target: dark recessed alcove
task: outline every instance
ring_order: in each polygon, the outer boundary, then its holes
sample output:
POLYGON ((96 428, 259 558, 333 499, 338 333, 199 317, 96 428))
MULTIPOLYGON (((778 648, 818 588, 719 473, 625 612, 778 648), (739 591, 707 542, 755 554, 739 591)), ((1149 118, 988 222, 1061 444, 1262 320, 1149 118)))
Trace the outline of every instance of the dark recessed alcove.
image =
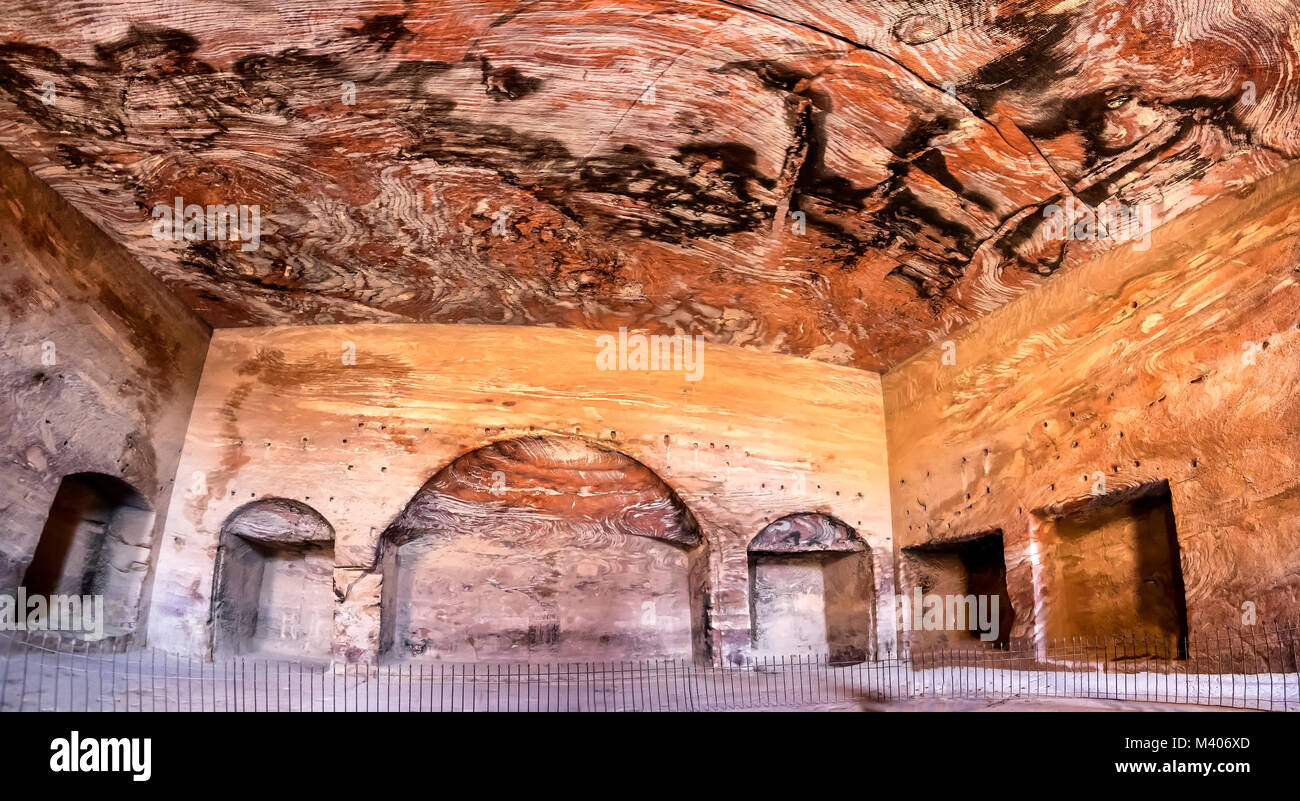
POLYGON ((993 599, 997 601, 997 626, 995 631, 981 624, 978 614, 968 614, 966 604, 954 604, 953 608, 961 615, 948 615, 954 625, 937 630, 911 628, 909 640, 914 645, 923 647, 945 644, 979 642, 1004 645, 1009 641, 1014 615, 1007 587, 1002 532, 997 530, 958 540, 909 546, 901 549, 906 591, 913 594, 905 596, 909 611, 915 604, 915 589, 920 588, 922 596, 938 596, 944 600, 945 614, 948 609, 948 599, 974 596, 978 607, 978 598, 985 598, 991 620, 993 599), (980 638, 989 634, 997 635, 987 641, 980 638))
POLYGON ((56 494, 34 554, 22 584, 30 595, 102 596, 104 600, 104 634, 114 636, 134 631, 148 563, 155 514, 147 501, 134 487, 115 477, 94 473, 65 475, 56 494))
POLYGON ((1043 633, 1048 640, 1096 636, 1123 636, 1130 644, 1123 649, 1130 657, 1181 657, 1187 622, 1179 546, 1172 502, 1167 483, 1161 482, 1075 504, 1063 510, 1040 514, 1037 536, 1042 562, 1040 595, 1042 599, 1043 633))

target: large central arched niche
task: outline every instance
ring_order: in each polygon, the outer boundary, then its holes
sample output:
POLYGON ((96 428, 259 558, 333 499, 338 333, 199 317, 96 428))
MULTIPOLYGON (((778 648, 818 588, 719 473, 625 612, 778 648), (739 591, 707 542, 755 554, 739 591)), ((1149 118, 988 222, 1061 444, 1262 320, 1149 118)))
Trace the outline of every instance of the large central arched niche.
POLYGON ((459 457, 424 484, 383 535, 382 544, 383 593, 380 651, 387 660, 506 661, 624 660, 653 657, 704 656, 706 562, 700 527, 680 499, 653 471, 628 456, 578 438, 539 436, 498 441, 459 457))

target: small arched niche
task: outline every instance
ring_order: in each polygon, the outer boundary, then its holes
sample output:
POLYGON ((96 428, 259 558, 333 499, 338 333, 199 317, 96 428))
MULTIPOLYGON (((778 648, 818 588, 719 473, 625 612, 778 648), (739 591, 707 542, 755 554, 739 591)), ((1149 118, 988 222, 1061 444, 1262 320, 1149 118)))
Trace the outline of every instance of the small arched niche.
POLYGON ((697 521, 676 494, 650 469, 626 455, 579 438, 538 436, 498 441, 461 456, 426 482, 383 535, 383 584, 381 650, 386 660, 509 661, 551 661, 695 656, 703 654, 705 558, 697 521))
POLYGON ((243 505, 229 516, 221 528, 213 592, 213 652, 217 659, 244 654, 303 659, 328 659, 331 648, 334 610, 333 579, 334 557, 333 550, 334 530, 325 518, 305 503, 283 498, 266 498, 243 505))
POLYGON ((122 636, 135 630, 145 578, 148 570, 155 512, 141 493, 120 478, 98 473, 80 473, 64 476, 57 491, 32 560, 24 574, 23 585, 29 595, 103 596, 103 635, 122 636))
POLYGON ((854 530, 836 517, 819 513, 796 513, 779 518, 762 529, 748 547, 751 582, 750 592, 754 650, 761 655, 786 655, 809 654, 827 656, 833 661, 857 661, 867 657, 874 635, 874 584, 869 552, 854 530))

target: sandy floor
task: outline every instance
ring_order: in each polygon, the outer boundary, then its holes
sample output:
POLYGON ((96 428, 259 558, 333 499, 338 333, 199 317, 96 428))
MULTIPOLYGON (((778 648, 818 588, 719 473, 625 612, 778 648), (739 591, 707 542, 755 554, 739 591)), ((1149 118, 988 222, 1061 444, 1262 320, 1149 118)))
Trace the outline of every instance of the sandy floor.
POLYGON ((1221 707, 1094 699, 1053 699, 1009 698, 996 700, 932 699, 903 700, 885 703, 868 702, 827 704, 793 708, 773 708, 749 710, 756 711, 868 712, 1126 712, 1158 711, 1162 712, 1255 711, 1243 709, 1233 710, 1221 707))
POLYGON ((397 665, 383 667, 307 665, 262 658, 206 663, 148 651, 125 654, 72 654, 27 649, 0 660, 0 709, 58 711, 104 710, 211 711, 241 710, 480 711, 620 711, 755 710, 836 711, 1194 711, 1225 708, 1300 709, 1300 682, 1295 674, 1208 675, 1022 670, 882 668, 875 663, 838 667, 793 664, 778 669, 740 670, 667 663, 605 666, 397 665))

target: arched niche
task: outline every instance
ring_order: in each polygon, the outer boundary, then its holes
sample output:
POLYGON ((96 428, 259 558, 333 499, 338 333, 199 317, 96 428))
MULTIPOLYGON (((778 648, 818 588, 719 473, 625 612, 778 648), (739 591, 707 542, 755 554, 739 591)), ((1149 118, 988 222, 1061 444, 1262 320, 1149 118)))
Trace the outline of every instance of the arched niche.
POLYGON ((385 660, 510 661, 550 661, 694 656, 703 654, 705 562, 703 540, 696 520, 676 494, 653 471, 626 455, 579 438, 539 436, 498 441, 461 456, 426 482, 385 532, 382 539, 383 589, 380 648, 385 660))
POLYGON ((851 527, 833 516, 817 513, 796 513, 780 518, 764 527, 748 546, 751 587, 750 595, 754 650, 761 655, 790 655, 807 654, 827 656, 835 661, 863 660, 870 650, 874 632, 874 584, 870 555, 866 546, 851 527))
POLYGON ((144 496, 127 482, 98 472, 66 475, 61 481, 35 551, 22 581, 28 595, 103 596, 103 632, 107 637, 133 633, 138 618, 142 591, 148 570, 155 512, 144 496))
POLYGON ((217 658, 241 655, 259 655, 291 658, 328 659, 333 633, 333 550, 334 530, 325 518, 305 503, 283 498, 268 498, 250 502, 237 509, 224 521, 220 534, 213 589, 213 652, 217 658))

